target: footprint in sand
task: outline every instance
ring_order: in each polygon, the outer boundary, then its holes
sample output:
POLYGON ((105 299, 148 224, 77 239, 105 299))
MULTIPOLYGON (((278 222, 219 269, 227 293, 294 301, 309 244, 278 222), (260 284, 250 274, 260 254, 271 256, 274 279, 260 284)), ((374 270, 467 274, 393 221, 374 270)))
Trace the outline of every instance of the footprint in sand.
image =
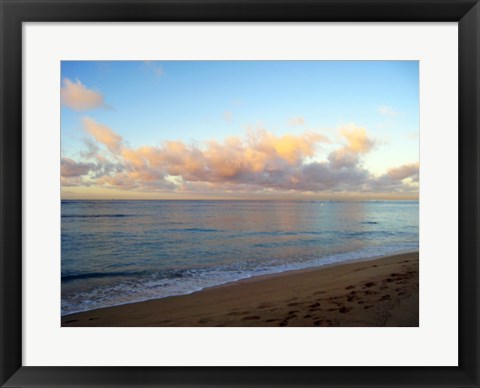
POLYGON ((268 319, 264 321, 268 323, 270 322, 273 322, 280 321, 280 319, 268 319))
POLYGON ((271 303, 262 303, 258 305, 257 308, 259 309, 263 309, 268 308, 273 306, 273 304, 271 303))
POLYGON ((320 320, 314 321, 314 325, 317 326, 330 326, 332 325, 332 321, 328 320, 322 320, 324 319, 320 320))
POLYGON ((235 311, 233 311, 227 314, 229 316, 242 315, 247 314, 250 312, 246 311, 241 312, 235 311))
POLYGON ((364 267, 354 270, 354 272, 358 272, 363 270, 366 268, 364 267))
POLYGON ((352 310, 354 308, 350 307, 342 306, 339 310, 339 312, 343 314, 344 313, 346 313, 352 310))
POLYGON ((299 305, 299 303, 295 302, 291 302, 293 303, 288 303, 287 306, 291 306, 290 307, 299 305))
POLYGON ((351 286, 348 286, 344 289, 348 290, 353 289, 356 287, 353 285, 349 285, 351 286))
POLYGON ((241 319, 244 320, 257 320, 261 318, 258 316, 247 316, 241 319))
POLYGON ((75 320, 71 320, 65 321, 66 324, 71 323, 78 322, 78 320, 74 319, 75 320))

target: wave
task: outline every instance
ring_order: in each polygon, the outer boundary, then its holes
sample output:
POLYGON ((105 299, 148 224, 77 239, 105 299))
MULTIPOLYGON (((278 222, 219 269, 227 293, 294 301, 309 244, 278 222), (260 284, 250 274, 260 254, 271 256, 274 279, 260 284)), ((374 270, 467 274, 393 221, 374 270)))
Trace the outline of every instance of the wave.
POLYGON ((84 273, 74 274, 62 275, 61 278, 62 282, 66 282, 74 280, 84 279, 103 278, 118 277, 141 276, 146 274, 146 272, 123 271, 121 272, 96 272, 84 273))
POLYGON ((61 218, 116 218, 129 217, 133 217, 133 215, 125 214, 84 214, 80 215, 72 214, 62 214, 61 218))
MULTIPOLYGON (((184 228, 178 227, 180 228, 171 228, 162 230, 165 232, 184 233, 192 232, 195 233, 207 233, 222 232, 221 230, 212 228, 184 228)), ((164 223, 161 225, 175 225, 175 223, 164 223)))
POLYGON ((216 286, 252 277, 278 273, 293 270, 305 269, 345 262, 373 258, 393 254, 398 252, 418 249, 418 244, 413 242, 384 246, 372 246, 353 251, 338 253, 301 261, 286 263, 279 262, 274 260, 259 262, 249 262, 238 264, 228 264, 207 268, 193 268, 162 270, 155 273, 149 272, 133 272, 125 271, 98 273, 88 273, 62 276, 62 283, 77 279, 118 277, 125 276, 129 279, 118 281, 110 285, 100 286, 86 292, 64 295, 62 286, 62 315, 99 308, 179 295, 189 294, 209 287, 216 286))

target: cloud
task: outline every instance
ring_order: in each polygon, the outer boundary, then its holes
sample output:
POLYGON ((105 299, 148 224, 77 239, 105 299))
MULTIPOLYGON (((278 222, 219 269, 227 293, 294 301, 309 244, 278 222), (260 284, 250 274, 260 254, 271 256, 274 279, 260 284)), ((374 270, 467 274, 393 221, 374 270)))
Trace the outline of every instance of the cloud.
POLYGON ((289 125, 294 126, 306 125, 305 124, 305 119, 302 117, 292 117, 294 118, 290 118, 288 122, 289 122, 289 125))
POLYGON ((86 148, 86 149, 81 151, 81 155, 83 158, 90 159, 95 157, 100 154, 100 148, 97 144, 96 142, 89 138, 82 139, 84 144, 86 148))
POLYGON ((366 129, 361 127, 358 127, 353 124, 349 124, 340 130, 342 136, 346 139, 347 143, 347 148, 355 153, 363 154, 367 153, 374 147, 375 143, 370 137, 369 139, 366 129))
POLYGON ((413 182, 414 181, 418 181, 419 168, 419 164, 417 163, 411 163, 413 164, 408 164, 400 166, 401 167, 392 168, 387 171, 388 176, 392 177, 394 179, 398 180, 402 180, 407 178, 411 178, 413 182))
POLYGON ((359 162, 359 154, 346 147, 341 148, 341 149, 333 151, 328 155, 328 159, 333 168, 346 168, 356 166, 359 162))
POLYGON ((349 124, 340 129, 340 133, 345 141, 347 143, 342 147, 333 151, 328 155, 328 159, 332 167, 336 169, 347 168, 351 168, 357 165, 360 161, 362 155, 371 151, 376 144, 374 140, 370 138, 365 128, 359 127, 353 124, 349 124))
POLYGON ((391 106, 385 105, 381 105, 377 108, 380 115, 394 117, 398 115, 399 113, 392 108, 391 106))
POLYGON ((61 102, 63 106, 66 106, 76 111, 84 111, 91 110, 103 107, 107 107, 104 101, 104 98, 102 94, 93 90, 89 89, 78 80, 74 82, 67 78, 65 78, 62 83, 61 92, 61 102))
POLYGON ((155 61, 144 61, 144 63, 150 71, 152 71, 156 78, 157 77, 162 77, 165 73, 163 67, 155 61))
POLYGON ((94 119, 87 117, 82 119, 85 130, 94 137, 97 142, 102 144, 107 147, 110 152, 115 153, 119 152, 123 146, 123 138, 112 130, 106 126, 97 123, 94 119))
POLYGON ((418 174, 418 163, 390 169, 380 177, 375 177, 362 166, 362 159, 377 144, 369 136, 366 129, 352 124, 340 129, 343 143, 336 147, 322 134, 314 132, 278 135, 262 129, 247 131, 243 137, 234 136, 218 141, 214 140, 191 144, 173 140, 166 141, 157 146, 128 147, 124 139, 110 128, 85 117, 84 124, 86 130, 93 138, 85 142, 87 150, 80 154, 85 158, 78 163, 66 158, 62 163, 62 185, 74 184, 148 192, 162 191, 175 192, 249 193, 284 192, 310 193, 331 192, 335 193, 356 192, 387 192, 391 191, 412 192, 419 188, 411 183, 418 174), (328 143, 329 153, 325 148, 328 143))
POLYGON ((94 169, 94 164, 90 163, 85 163, 77 162, 71 159, 67 158, 61 158, 61 177, 77 177, 88 174, 90 170, 94 169))

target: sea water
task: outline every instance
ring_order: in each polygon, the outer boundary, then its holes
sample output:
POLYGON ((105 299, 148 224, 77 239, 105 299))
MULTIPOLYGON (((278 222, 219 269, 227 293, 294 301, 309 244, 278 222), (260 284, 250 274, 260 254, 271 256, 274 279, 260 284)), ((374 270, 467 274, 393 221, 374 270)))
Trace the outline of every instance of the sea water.
POLYGON ((361 201, 357 202, 309 201, 164 201, 61 201, 61 310, 63 314, 151 299, 191 293, 209 287, 250 277, 341 262, 380 256, 402 251, 419 249, 419 201, 361 201))

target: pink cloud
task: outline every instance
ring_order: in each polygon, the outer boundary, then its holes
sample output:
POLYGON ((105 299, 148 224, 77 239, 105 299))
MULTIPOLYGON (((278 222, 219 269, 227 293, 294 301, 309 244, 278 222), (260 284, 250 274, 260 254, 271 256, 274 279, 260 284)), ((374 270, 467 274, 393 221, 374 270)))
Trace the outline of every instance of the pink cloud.
POLYGON ((90 118, 86 117, 83 120, 83 124, 86 131, 94 137, 97 142, 102 144, 107 147, 110 152, 115 153, 119 153, 123 146, 123 138, 108 127, 97 123, 96 121, 90 118))
POLYGON ((67 159, 62 174, 66 186, 68 180, 89 174, 80 184, 139 191, 216 192, 263 192, 267 190, 279 192, 360 192, 415 191, 416 187, 402 181, 407 177, 414 177, 418 170, 418 164, 402 166, 390 170, 384 175, 378 178, 362 167, 361 160, 376 144, 369 136, 366 129, 350 125, 340 130, 345 144, 325 155, 324 161, 315 161, 316 157, 325 152, 324 145, 331 142, 325 135, 313 132, 279 135, 263 130, 249 130, 244 137, 229 137, 220 142, 213 140, 198 144, 189 144, 175 140, 166 141, 159 146, 127 147, 123 138, 108 127, 85 117, 84 127, 96 142, 86 141, 87 151, 82 154, 86 159, 80 162, 67 159), (97 144, 104 146, 103 151, 97 144))
POLYGON ((77 111, 86 111, 106 106, 103 95, 100 93, 93 90, 89 89, 78 80, 74 82, 65 77, 61 90, 61 104, 77 111))
POLYGON ((370 137, 369 139, 366 129, 361 127, 358 127, 353 124, 349 124, 340 130, 342 135, 346 140, 348 149, 356 153, 363 154, 369 152, 374 147, 375 143, 370 137))
POLYGON ((61 158, 61 176, 66 177, 76 177, 88 174, 90 170, 95 166, 91 163, 85 163, 77 162, 69 158, 61 158))
POLYGON ((411 163, 413 164, 408 164, 404 165, 394 168, 389 169, 387 173, 388 175, 394 179, 401 180, 408 178, 412 178, 413 181, 418 181, 419 165, 418 163, 411 163))

